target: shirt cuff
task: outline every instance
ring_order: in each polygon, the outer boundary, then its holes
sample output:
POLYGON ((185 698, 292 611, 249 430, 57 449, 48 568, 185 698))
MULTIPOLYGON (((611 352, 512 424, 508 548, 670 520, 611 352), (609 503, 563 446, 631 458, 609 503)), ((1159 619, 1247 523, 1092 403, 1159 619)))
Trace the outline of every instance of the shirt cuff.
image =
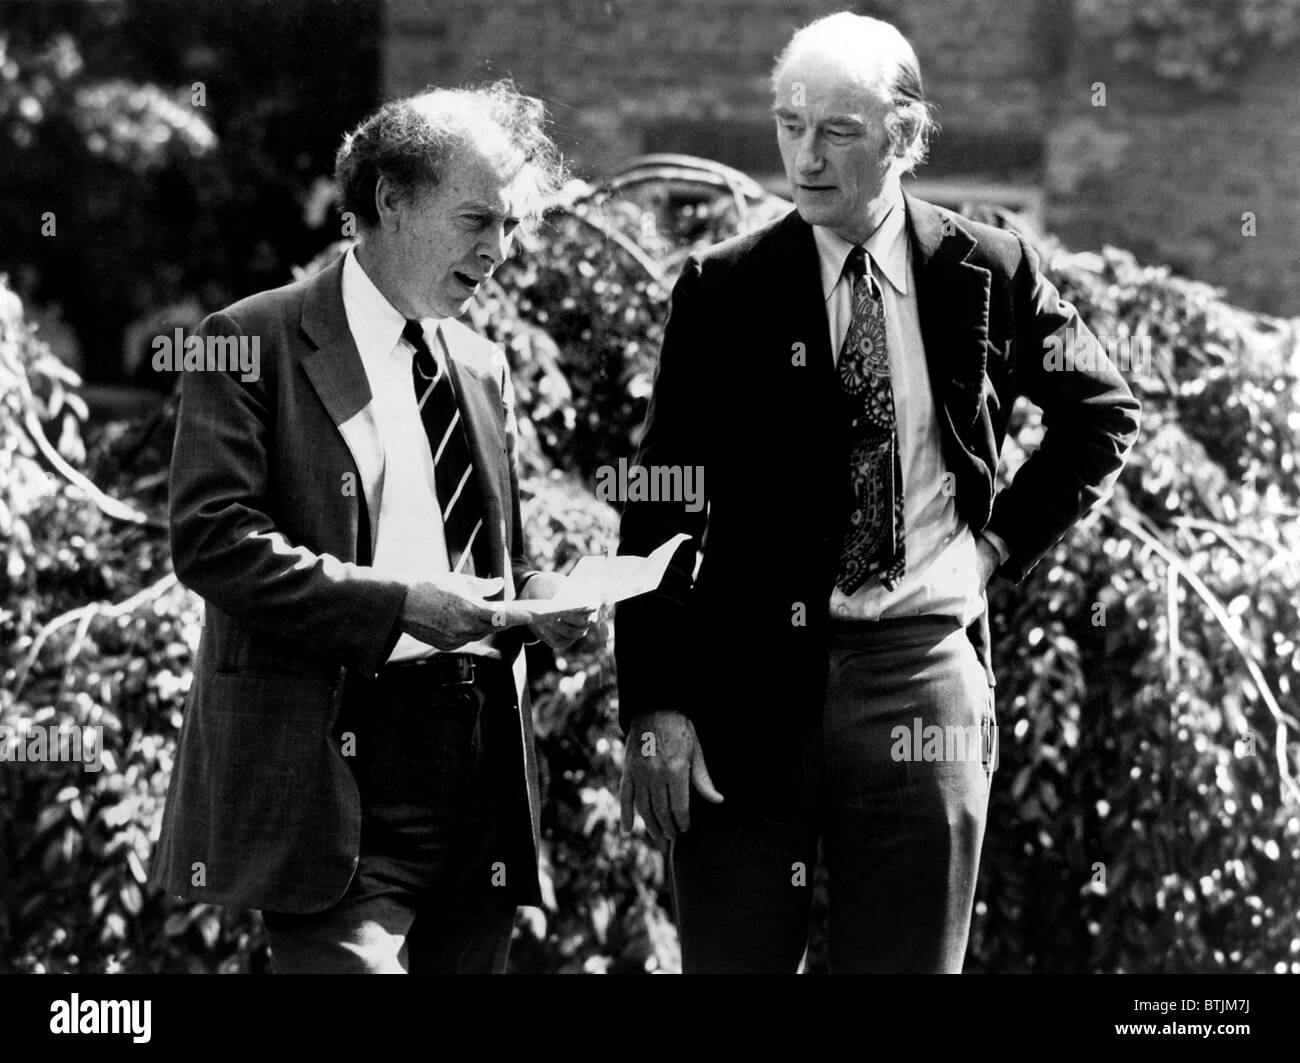
MULTIPOLYGON (((526 646, 538 644, 542 640, 532 626, 533 625, 527 625, 522 632, 522 645, 526 646)), ((533 577, 540 574, 541 570, 534 570, 527 573, 515 589, 515 598, 518 599, 521 591, 533 577)))
POLYGON ((986 539, 993 547, 998 555, 1000 565, 1006 563, 1010 555, 1010 551, 1005 541, 995 533, 985 529, 978 533, 980 537, 986 539))

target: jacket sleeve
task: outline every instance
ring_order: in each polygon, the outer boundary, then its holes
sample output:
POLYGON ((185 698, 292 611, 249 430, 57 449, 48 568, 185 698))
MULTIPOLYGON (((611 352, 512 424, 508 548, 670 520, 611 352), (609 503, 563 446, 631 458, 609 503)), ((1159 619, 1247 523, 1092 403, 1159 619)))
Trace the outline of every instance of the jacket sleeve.
MULTIPOLYGON (((691 597, 695 569, 706 525, 708 494, 692 513, 686 499, 628 502, 621 518, 619 554, 645 556, 680 532, 690 536, 677 550, 658 589, 618 604, 615 617, 615 652, 619 686, 620 722, 626 732, 637 715, 658 710, 675 710, 691 716, 690 692, 695 689, 691 597)), ((639 466, 704 467, 706 456, 704 442, 707 414, 703 375, 710 346, 702 304, 700 263, 689 257, 672 293, 671 307, 642 436, 634 461, 639 466)))
POLYGON ((1015 318, 1015 348, 1014 367, 1016 389, 1042 409, 1044 434, 1040 445, 1019 469, 1008 487, 996 496, 987 529, 1007 543, 1010 556, 999 572, 1019 582, 1085 513, 1108 497, 1138 433, 1140 405, 1100 343, 1050 281, 1040 274, 1037 255, 1021 240, 1022 259, 1012 283, 1015 318), (1051 354, 1068 350, 1080 356, 1072 368, 1051 354))
MULTIPOLYGON (((219 609, 277 637, 300 645, 306 653, 329 655, 371 674, 383 664, 400 634, 398 622, 406 591, 404 583, 376 576, 372 570, 289 541, 273 520, 272 439, 286 426, 274 424, 274 401, 266 371, 255 381, 242 381, 237 374, 222 372, 182 373, 181 394, 170 476, 170 535, 174 570, 181 581, 219 609)), ((238 323, 220 312, 207 318, 194 333, 199 337, 241 335, 238 323)))

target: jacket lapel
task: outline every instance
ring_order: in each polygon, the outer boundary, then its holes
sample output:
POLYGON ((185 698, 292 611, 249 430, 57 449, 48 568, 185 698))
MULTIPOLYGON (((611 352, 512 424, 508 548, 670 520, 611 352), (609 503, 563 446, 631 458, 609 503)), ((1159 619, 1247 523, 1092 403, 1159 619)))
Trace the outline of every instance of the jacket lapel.
POLYGON ((487 576, 503 576, 507 584, 506 599, 513 597, 504 518, 507 483, 504 466, 506 447, 499 413, 492 410, 484 382, 480 375, 457 358, 455 329, 439 328, 448 367, 456 393, 484 503, 484 530, 487 534, 494 569, 487 576))
POLYGON ((848 449, 843 418, 835 415, 840 408, 838 376, 831 347, 825 292, 822 287, 820 258, 812 228, 793 210, 780 224, 771 245, 771 258, 763 272, 772 285, 758 305, 788 308, 782 317, 789 327, 777 334, 775 350, 789 430, 799 442, 798 480, 786 486, 792 504, 802 512, 821 514, 825 522, 820 531, 827 571, 833 574, 838 558, 844 523, 852 509, 853 496, 843 457, 848 449), (806 361, 795 373, 790 372, 791 349, 794 342, 804 345, 806 361))
MULTIPOLYGON (((822 288, 820 258, 811 226, 804 222, 795 210, 782 221, 783 238, 778 244, 780 286, 789 285, 792 315, 797 333, 807 345, 807 363, 820 387, 835 387, 836 375, 830 342, 825 293, 822 288)), ((790 352, 782 352, 788 361, 790 352)))
POLYGON ((956 222, 955 216, 923 201, 905 196, 913 244, 919 316, 931 383, 937 405, 943 411, 956 438, 964 439, 980 413, 987 356, 991 272, 965 261, 977 241, 956 222))
MULTIPOLYGON (((348 324, 342 298, 341 276, 344 258, 340 258, 311 280, 303 301, 301 327, 317 348, 303 358, 303 368, 352 455, 362 487, 370 524, 369 534, 372 557, 377 533, 377 522, 383 486, 383 448, 371 403, 372 395, 360 356, 348 324)), ((360 518, 354 513, 354 523, 360 518)))

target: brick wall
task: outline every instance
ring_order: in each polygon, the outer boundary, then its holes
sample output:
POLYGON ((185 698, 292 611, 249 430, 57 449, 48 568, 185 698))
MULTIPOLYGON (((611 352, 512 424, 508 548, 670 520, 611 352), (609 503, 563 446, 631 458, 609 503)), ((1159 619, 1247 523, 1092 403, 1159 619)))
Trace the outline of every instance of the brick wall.
MULTIPOLYGON (((579 169, 592 174, 643 150, 705 151, 742 168, 780 172, 768 114, 767 80, 773 57, 797 26, 846 6, 841 0, 440 0, 390 0, 385 87, 390 94, 406 93, 429 83, 447 84, 508 74, 550 103, 561 139, 579 169)), ((969 155, 980 134, 989 134, 990 173, 1039 168, 1045 122, 1043 80, 1054 80, 1061 63, 1053 56, 1050 11, 1056 0, 957 0, 925 4, 894 2, 857 3, 854 9, 887 17, 917 41, 929 94, 943 101, 942 122, 953 131, 950 144, 936 150, 933 167, 955 167, 950 159, 969 155), (1000 85, 1000 105, 990 107, 988 85, 1000 85)))
POLYGON ((1211 100, 1110 61, 1089 27, 1075 24, 1072 0, 882 0, 864 3, 829 0, 386 0, 385 92, 396 96, 425 86, 512 75, 523 89, 547 99, 561 144, 581 175, 592 176, 646 151, 679 151, 712 157, 760 176, 776 176, 780 168, 769 119, 767 79, 772 59, 794 29, 820 15, 847 7, 895 22, 918 48, 928 95, 941 105, 942 133, 921 176, 930 181, 966 180, 1034 187, 1046 194, 1046 224, 1076 248, 1112 243, 1227 288, 1237 303, 1274 312, 1300 314, 1300 115, 1300 54, 1270 55, 1248 69, 1231 98, 1211 100), (1091 107, 1091 84, 1107 83, 1107 108, 1091 107), (1241 213, 1256 212, 1257 236, 1241 236, 1241 213))
POLYGON ((1047 194, 1050 226, 1072 247, 1098 247, 1107 243, 1129 248, 1144 261, 1165 263, 1190 276, 1224 287, 1236 303, 1271 313, 1300 315, 1300 48, 1263 55, 1247 65, 1228 95, 1209 97, 1173 87, 1141 69, 1118 66, 1082 45, 1072 57, 1061 118, 1049 133, 1047 194), (1091 106, 1092 83, 1100 81, 1106 85, 1106 107, 1091 106), (1257 235, 1244 237, 1242 215, 1249 210, 1255 214, 1257 235))

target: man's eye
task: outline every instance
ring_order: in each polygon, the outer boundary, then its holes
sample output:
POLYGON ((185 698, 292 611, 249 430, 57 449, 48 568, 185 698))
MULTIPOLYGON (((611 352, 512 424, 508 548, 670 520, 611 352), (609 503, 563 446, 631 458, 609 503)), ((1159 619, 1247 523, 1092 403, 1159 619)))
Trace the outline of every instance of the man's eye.
POLYGON ((801 136, 805 128, 797 123, 782 122, 781 126, 784 132, 792 136, 801 136))
POLYGON ((856 131, 848 129, 838 129, 832 128, 827 131, 828 135, 833 138, 840 140, 850 139, 856 135, 856 131))

